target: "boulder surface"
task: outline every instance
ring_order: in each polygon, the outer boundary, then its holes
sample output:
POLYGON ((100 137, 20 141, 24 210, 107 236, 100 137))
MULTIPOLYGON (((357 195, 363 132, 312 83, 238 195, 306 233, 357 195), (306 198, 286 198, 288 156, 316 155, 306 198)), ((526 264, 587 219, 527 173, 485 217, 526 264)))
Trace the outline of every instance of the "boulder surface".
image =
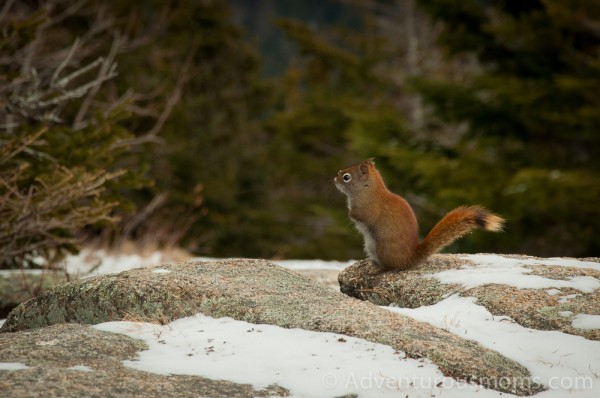
POLYGON ((118 320, 135 320, 165 324, 176 319, 200 313, 214 317, 228 317, 257 324, 269 324, 284 327, 344 334, 391 346, 412 358, 427 358, 437 365, 445 375, 481 384, 486 387, 519 395, 530 395, 542 390, 544 386, 525 382, 531 377, 526 368, 494 351, 435 327, 389 311, 370 303, 352 298, 264 260, 233 259, 209 262, 189 262, 130 270, 122 273, 105 275, 62 284, 22 304, 10 313, 0 332, 15 332, 64 323, 93 324, 118 320), (515 383, 495 383, 494 380, 514 380, 515 383))

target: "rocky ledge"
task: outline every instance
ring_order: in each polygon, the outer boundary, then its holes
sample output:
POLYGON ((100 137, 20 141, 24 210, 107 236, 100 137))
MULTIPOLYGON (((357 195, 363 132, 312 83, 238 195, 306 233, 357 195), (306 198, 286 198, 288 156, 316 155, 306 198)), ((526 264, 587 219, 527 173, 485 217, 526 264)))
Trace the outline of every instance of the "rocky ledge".
POLYGON ((506 256, 484 255, 477 256, 444 254, 434 256, 418 268, 406 271, 378 273, 379 269, 371 260, 362 260, 343 270, 338 277, 341 291, 349 296, 386 306, 391 305, 407 308, 414 308, 435 304, 454 294, 466 297, 476 297, 478 305, 484 305, 494 316, 507 316, 524 327, 541 330, 554 330, 581 336, 591 340, 600 340, 600 329, 574 328, 572 320, 577 314, 600 315, 600 262, 598 258, 575 260, 563 259, 562 264, 570 263, 574 266, 559 265, 560 260, 511 255, 506 256), (532 281, 531 286, 518 286, 523 274, 532 281), (489 282, 483 278, 479 282, 473 279, 486 273, 490 273, 489 282), (461 279, 455 277, 464 272, 463 283, 448 283, 461 279), (489 267, 498 263, 506 265, 495 269, 489 267), (580 282, 584 290, 578 290, 576 282, 580 282), (557 288, 543 287, 556 284, 557 288))
MULTIPOLYGON (((22 304, 11 312, 1 329, 3 345, 17 345, 30 338, 32 329, 53 330, 47 327, 66 323, 91 324, 117 320, 135 320, 165 324, 176 319, 200 313, 214 317, 228 317, 258 324, 269 324, 284 327, 344 334, 391 346, 411 358, 427 358, 438 366, 445 375, 519 395, 531 395, 544 389, 535 383, 523 383, 531 376, 524 367, 494 351, 435 327, 383 309, 371 303, 354 299, 310 280, 298 274, 263 260, 234 259, 210 262, 190 262, 139 269, 62 284, 22 304), (492 383, 499 380, 520 380, 518 384, 492 383)), ((20 359, 4 349, 1 353, 0 361, 29 363, 36 354, 32 352, 20 359)), ((65 355, 71 350, 65 346, 65 355)))

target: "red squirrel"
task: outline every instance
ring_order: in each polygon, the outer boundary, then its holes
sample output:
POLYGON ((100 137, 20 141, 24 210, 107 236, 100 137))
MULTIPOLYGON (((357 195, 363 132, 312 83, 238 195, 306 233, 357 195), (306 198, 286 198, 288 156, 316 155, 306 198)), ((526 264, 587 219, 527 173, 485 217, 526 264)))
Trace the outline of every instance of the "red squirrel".
POLYGON ((373 160, 370 159, 339 171, 334 179, 336 187, 347 196, 347 200, 350 218, 364 237, 364 246, 366 254, 384 270, 405 270, 415 267, 428 258, 464 235, 476 229, 495 231, 502 230, 504 219, 480 206, 462 206, 451 211, 435 225, 422 242, 419 242, 418 223, 412 208, 404 198, 389 191, 386 186, 380 173, 376 168, 373 160))

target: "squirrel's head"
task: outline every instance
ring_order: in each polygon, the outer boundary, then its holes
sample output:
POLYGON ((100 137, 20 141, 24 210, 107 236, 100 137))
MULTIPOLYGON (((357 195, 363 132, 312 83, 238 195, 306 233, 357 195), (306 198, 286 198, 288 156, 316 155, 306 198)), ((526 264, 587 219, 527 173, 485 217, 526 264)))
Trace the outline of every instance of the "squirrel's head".
MULTIPOLYGON (((334 179, 335 184, 338 190, 349 196, 369 188, 373 184, 374 176, 379 176, 379 173, 375 167, 374 159, 369 159, 360 163, 341 170, 337 174, 334 179)), ((375 177, 378 181, 380 178, 375 177)))

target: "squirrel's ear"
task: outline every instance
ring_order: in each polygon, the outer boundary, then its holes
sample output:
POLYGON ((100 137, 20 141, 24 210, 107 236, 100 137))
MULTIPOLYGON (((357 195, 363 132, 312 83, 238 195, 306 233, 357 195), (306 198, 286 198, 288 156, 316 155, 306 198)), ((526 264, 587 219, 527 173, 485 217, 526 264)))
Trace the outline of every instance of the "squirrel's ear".
POLYGON ((367 175, 369 171, 369 164, 370 163, 364 162, 360 164, 359 169, 361 173, 361 175, 367 175))
POLYGON ((370 166, 375 166, 374 159, 375 158, 369 158, 361 163, 360 166, 360 170, 362 174, 367 174, 370 166))

